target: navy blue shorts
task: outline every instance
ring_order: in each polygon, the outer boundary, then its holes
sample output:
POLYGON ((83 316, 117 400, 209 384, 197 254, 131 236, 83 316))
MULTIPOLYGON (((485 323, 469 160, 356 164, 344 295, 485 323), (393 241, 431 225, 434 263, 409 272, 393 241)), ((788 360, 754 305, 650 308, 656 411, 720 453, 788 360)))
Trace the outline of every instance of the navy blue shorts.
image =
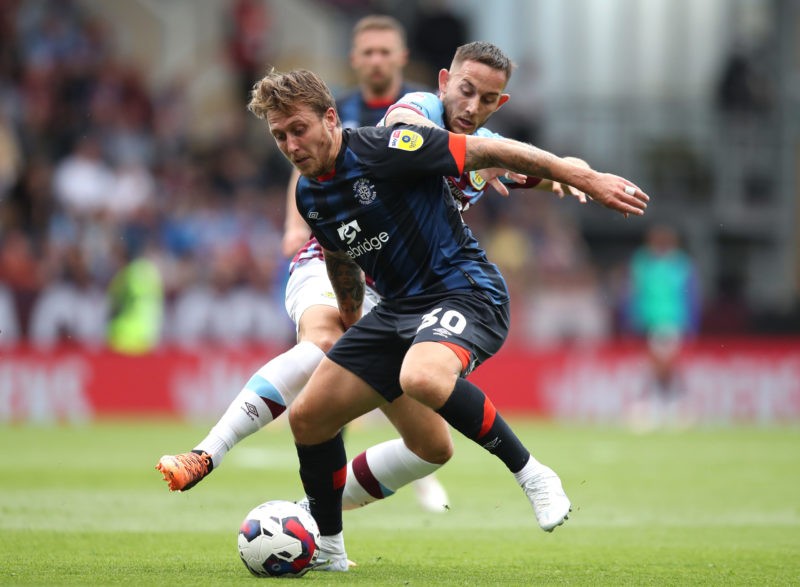
POLYGON ((424 341, 447 342, 461 347, 469 352, 470 362, 460 375, 465 376, 500 349, 507 335, 509 327, 509 304, 495 305, 480 292, 459 292, 446 295, 424 296, 389 302, 382 301, 342 336, 328 353, 328 358, 363 379, 389 402, 400 396, 399 374, 405 354, 413 344, 424 341))

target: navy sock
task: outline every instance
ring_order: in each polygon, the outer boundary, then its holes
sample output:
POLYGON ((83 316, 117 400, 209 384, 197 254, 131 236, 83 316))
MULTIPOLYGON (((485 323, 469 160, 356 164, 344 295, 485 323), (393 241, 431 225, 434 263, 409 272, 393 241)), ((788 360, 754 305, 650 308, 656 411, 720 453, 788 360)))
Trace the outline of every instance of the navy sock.
POLYGON ((530 453, 496 410, 489 398, 475 385, 463 378, 459 378, 452 393, 443 406, 437 411, 448 423, 465 436, 477 443, 500 459, 512 473, 516 473, 524 467, 530 457, 530 453))
POLYGON ((300 474, 304 489, 309 500, 310 512, 318 524, 321 535, 333 535, 342 531, 342 498, 346 477, 347 460, 341 432, 331 440, 315 445, 296 445, 300 466, 300 474))

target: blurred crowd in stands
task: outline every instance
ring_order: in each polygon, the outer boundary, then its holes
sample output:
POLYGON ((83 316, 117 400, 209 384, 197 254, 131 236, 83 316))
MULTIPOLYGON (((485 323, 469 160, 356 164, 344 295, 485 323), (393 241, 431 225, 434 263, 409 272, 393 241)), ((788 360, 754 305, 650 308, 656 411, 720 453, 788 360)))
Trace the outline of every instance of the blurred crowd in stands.
MULTIPOLYGON (((279 253, 289 166, 276 153, 265 151, 262 131, 242 107, 233 124, 210 141, 192 140, 184 90, 179 82, 155 89, 142 70, 118 57, 108 24, 84 12, 75 2, 0 0, 0 346, 24 343, 43 347, 59 344, 108 345, 122 352, 144 352, 158 345, 289 343, 295 335, 282 303, 287 261, 279 253), (153 325, 152 332, 130 334, 138 343, 115 332, 114 322, 130 310, 153 325)), ((547 345, 567 341, 602 342, 626 330, 620 304, 625 298, 624 274, 599 275, 578 228, 555 196, 532 193, 488 203, 469 212, 466 219, 508 279, 512 293, 514 320, 511 337, 523 344, 547 345)), ((262 14, 259 29, 234 33, 229 63, 244 90, 262 65, 250 50, 268 22, 262 14)), ((251 1, 231 2, 233 27, 253 22, 251 1)))
POLYGON ((250 149, 244 107, 241 122, 209 143, 193 144, 190 135, 181 85, 152 90, 142 71, 117 57, 108 26, 80 10, 74 2, 18 2, 0 1, 0 239, 0 344, 26 340, 38 345, 72 342, 102 345, 108 341, 108 324, 127 299, 112 299, 110 286, 115 276, 134 259, 146 259, 158 268, 155 297, 163 299, 164 309, 160 340, 191 344, 204 341, 270 341, 283 343, 294 336, 282 305, 284 260, 279 256, 284 196, 288 169, 283 163, 263 159, 263 149, 250 149))

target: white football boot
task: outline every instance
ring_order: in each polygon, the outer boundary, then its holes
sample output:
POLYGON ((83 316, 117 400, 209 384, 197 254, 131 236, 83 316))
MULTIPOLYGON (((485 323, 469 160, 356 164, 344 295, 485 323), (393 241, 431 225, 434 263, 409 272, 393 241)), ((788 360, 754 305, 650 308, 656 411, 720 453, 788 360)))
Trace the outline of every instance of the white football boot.
POLYGON ((319 554, 317 560, 312 568, 315 571, 346 572, 352 567, 358 566, 348 559, 345 550, 343 532, 329 536, 321 536, 319 548, 319 554))
POLYGON ((566 520, 571 509, 571 504, 563 489, 561 481, 557 474, 551 469, 545 465, 537 464, 532 475, 523 483, 522 487, 532 506, 539 524, 543 530, 550 532, 566 520))

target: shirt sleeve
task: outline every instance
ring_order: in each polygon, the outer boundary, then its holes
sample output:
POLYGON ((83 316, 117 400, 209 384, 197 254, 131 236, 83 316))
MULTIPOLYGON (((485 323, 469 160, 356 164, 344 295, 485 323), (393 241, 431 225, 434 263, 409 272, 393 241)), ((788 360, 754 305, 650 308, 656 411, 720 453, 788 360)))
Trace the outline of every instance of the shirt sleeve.
POLYGON ((417 114, 430 120, 439 126, 444 128, 443 115, 443 106, 437 95, 427 92, 412 92, 404 95, 387 110, 380 124, 385 124, 386 117, 393 111, 398 108, 406 108, 411 110, 417 114))
POLYGON ((466 136, 456 135, 439 128, 407 125, 397 125, 391 128, 383 127, 366 127, 358 129, 351 135, 348 145, 369 168, 371 174, 381 178, 403 178, 436 175, 449 176, 460 175, 464 167, 466 151, 466 136))

